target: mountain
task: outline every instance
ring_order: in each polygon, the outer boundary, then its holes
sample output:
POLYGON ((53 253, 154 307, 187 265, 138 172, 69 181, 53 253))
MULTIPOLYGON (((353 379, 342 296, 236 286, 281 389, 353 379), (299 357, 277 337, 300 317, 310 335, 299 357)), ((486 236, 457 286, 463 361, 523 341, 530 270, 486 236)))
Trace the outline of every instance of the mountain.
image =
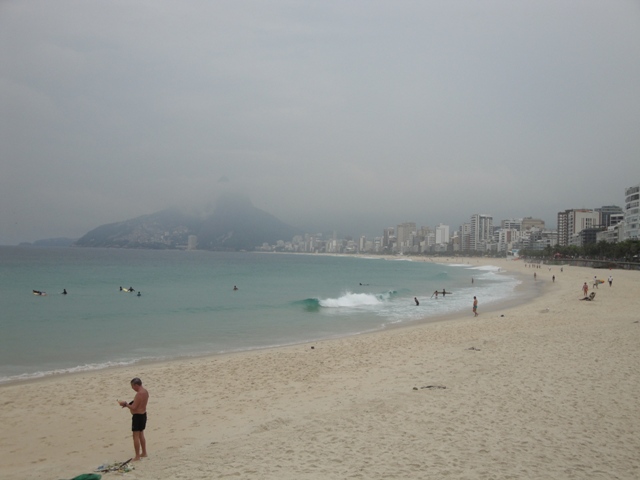
POLYGON ((169 209, 163 211, 130 219, 125 221, 102 225, 92 230, 76 241, 74 245, 88 247, 108 247, 166 249, 179 248, 187 245, 188 236, 196 233, 199 228, 200 220, 193 216, 182 213, 174 209, 169 209))
POLYGON ((293 236, 301 232, 281 221, 274 216, 253 206, 250 200, 246 197, 235 195, 228 195, 219 199, 213 213, 205 219, 198 234, 198 248, 209 250, 251 250, 265 243, 273 244, 280 240, 291 240, 293 236))
POLYGON ((166 249, 186 248, 191 234, 197 236, 197 248, 207 250, 252 250, 266 242, 272 244, 280 240, 289 240, 299 231, 270 214, 254 207, 248 198, 236 195, 228 195, 219 199, 212 214, 205 216, 200 216, 184 213, 174 208, 120 222, 103 225, 89 232, 75 242, 75 246, 166 249))

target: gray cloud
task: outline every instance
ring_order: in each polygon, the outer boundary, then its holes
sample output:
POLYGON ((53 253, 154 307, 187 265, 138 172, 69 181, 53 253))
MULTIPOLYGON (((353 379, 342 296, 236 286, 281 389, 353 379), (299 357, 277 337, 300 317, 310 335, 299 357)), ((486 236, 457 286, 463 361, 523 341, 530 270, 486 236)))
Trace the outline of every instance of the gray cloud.
POLYGON ((95 226, 176 205, 206 205, 225 188, 247 192, 256 205, 290 223, 358 235, 375 233, 385 226, 409 220, 422 224, 448 223, 455 227, 475 212, 492 213, 496 219, 534 215, 554 226, 557 210, 623 203, 623 187, 640 182, 640 61, 640 9, 631 1, 345 2, 170 1, 146 2, 25 1, 0 2, 0 245, 52 236, 79 236, 95 226))

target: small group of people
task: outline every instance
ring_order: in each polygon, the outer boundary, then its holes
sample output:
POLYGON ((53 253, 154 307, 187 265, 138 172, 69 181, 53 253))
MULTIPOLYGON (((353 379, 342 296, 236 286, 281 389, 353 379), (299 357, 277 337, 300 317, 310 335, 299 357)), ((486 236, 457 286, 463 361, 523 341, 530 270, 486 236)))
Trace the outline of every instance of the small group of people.
MULTIPOLYGON (((589 287, 586 281, 582 285, 583 297, 581 300, 593 300, 595 295, 595 291, 590 294, 588 293, 589 287)), ((604 283, 604 281, 598 279, 596 274, 593 281, 593 288, 597 290, 600 283, 604 283)), ((607 281, 610 287, 612 286, 613 279, 612 275, 609 275, 607 281)))
POLYGON ((447 293, 450 294, 452 293, 450 292, 445 292, 447 291, 443 288, 442 292, 439 292, 437 289, 432 295, 433 298, 434 294, 437 299, 439 297, 437 296, 441 293, 443 297, 445 297, 447 293))
MULTIPOLYGON (((597 289, 598 288, 600 283, 604 283, 604 280, 599 280, 595 274, 593 282, 593 287, 597 289)), ((607 281, 610 287, 612 286, 613 279, 612 275, 609 275, 607 281)))
MULTIPOLYGON (((129 293, 134 292, 136 291, 132 288, 134 287, 129 287, 128 289, 124 288, 121 286, 120 285, 119 290, 122 292, 127 292, 129 293)), ((141 296, 141 292, 139 291, 137 291, 137 296, 139 297, 141 296)))
MULTIPOLYGON (((435 296, 437 299, 439 294, 441 294, 444 298, 446 295, 447 294, 451 294, 451 292, 447 292, 443 287, 443 290, 441 292, 437 290, 431 295, 431 297, 435 296)), ((418 299, 416 298, 418 297, 414 297, 414 301, 416 306, 419 306, 420 304, 418 299)))
MULTIPOLYGON (((47 295, 46 292, 37 290, 32 290, 32 293, 39 296, 43 296, 47 295)), ((65 287, 61 293, 63 295, 67 295, 68 293, 65 287)))

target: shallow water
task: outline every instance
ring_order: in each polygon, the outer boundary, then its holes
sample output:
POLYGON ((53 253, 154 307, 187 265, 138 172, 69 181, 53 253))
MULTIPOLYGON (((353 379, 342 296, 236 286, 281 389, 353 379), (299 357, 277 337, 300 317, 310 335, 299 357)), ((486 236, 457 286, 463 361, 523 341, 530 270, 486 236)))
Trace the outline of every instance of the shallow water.
POLYGON ((94 369, 148 359, 159 359, 262 348, 378 330, 393 324, 405 324, 469 309, 474 294, 481 298, 481 306, 511 297, 518 281, 490 267, 473 268, 468 265, 446 265, 429 262, 373 258, 282 254, 63 248, 0 247, 0 304, 2 308, 0 346, 0 382, 73 371, 94 369), (454 294, 436 299, 431 293, 444 288, 454 294), (133 288, 142 294, 120 292, 119 286, 133 288), (33 289, 47 292, 46 296, 32 295, 33 289))

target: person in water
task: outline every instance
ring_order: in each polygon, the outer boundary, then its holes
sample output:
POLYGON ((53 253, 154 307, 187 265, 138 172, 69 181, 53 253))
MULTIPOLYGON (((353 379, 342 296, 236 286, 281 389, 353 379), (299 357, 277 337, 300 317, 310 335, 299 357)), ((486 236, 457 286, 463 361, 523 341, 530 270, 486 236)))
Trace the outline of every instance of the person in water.
POLYGON ((64 288, 62 293, 63 295, 67 295, 68 291, 67 293, 66 288, 64 288))
POLYGON ((238 288, 235 284, 233 288, 234 291, 238 290, 238 288))
POLYGON ((139 290, 137 293, 138 298, 139 297, 141 296, 141 292, 139 290))
POLYGON ((130 382, 132 388, 136 393, 133 401, 128 403, 125 401, 117 401, 122 408, 129 408, 132 415, 132 429, 135 457, 131 460, 138 461, 143 457, 147 457, 146 444, 146 440, 144 435, 144 431, 146 427, 147 418, 146 409, 149 397, 149 393, 142 385, 142 381, 137 377, 130 382))
POLYGON ((416 306, 419 306, 419 302, 417 298, 418 297, 414 297, 414 299, 416 306))

